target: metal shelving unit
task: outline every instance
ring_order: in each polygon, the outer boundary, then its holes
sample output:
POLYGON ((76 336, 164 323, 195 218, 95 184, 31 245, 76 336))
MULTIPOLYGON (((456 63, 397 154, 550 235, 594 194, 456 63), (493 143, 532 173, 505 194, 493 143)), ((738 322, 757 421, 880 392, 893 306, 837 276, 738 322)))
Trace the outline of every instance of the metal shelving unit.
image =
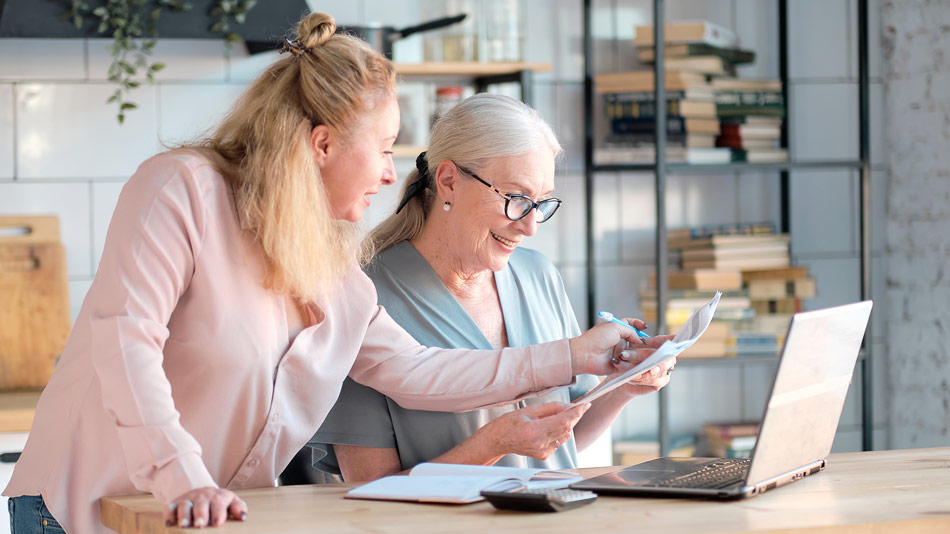
MULTIPOLYGON (((668 292, 666 274, 669 270, 665 205, 667 174, 702 174, 752 172, 778 172, 780 181, 780 226, 782 233, 790 230, 789 172, 796 170, 835 169, 850 169, 859 171, 858 191, 859 201, 861 300, 869 299, 871 294, 870 251, 870 147, 869 124, 868 11, 868 0, 857 0, 858 54, 859 156, 857 160, 805 162, 711 164, 699 165, 666 162, 666 105, 656 105, 656 158, 653 164, 620 164, 598 165, 594 163, 594 121, 591 109, 594 95, 593 78, 593 41, 591 27, 591 0, 583 0, 584 98, 588 111, 585 115, 585 186, 588 322, 594 324, 595 296, 595 280, 592 191, 594 174, 598 172, 619 171, 653 172, 655 177, 657 304, 658 332, 666 331, 665 317, 668 292)), ((862 393, 862 444, 864 450, 872 450, 872 432, 871 328, 869 324, 860 360, 862 393)), ((665 101, 665 77, 664 0, 653 0, 655 101, 665 101)), ((787 0, 778 0, 779 66, 784 101, 788 104, 787 0)), ((661 456, 669 453, 671 444, 669 426, 669 394, 665 388, 659 392, 659 439, 661 456)), ((683 361, 688 366, 713 365, 741 365, 746 363, 776 361, 775 355, 683 361)), ((787 118, 782 125, 782 146, 789 147, 788 124, 787 118)))

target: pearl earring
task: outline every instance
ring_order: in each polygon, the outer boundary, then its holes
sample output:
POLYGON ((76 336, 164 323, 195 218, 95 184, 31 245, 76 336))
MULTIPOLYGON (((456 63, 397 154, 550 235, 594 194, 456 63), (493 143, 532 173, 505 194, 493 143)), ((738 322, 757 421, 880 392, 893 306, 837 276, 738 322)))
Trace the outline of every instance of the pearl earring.
POLYGON ((446 201, 443 206, 443 210, 447 212, 450 211, 451 207, 451 203, 447 201, 446 201))

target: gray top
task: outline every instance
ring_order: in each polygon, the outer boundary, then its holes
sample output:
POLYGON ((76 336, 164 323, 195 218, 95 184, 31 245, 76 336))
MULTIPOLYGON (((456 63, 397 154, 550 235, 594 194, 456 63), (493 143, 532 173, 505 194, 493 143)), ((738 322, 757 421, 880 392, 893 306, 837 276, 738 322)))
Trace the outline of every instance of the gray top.
MULTIPOLYGON (((309 444, 313 449, 313 466, 329 473, 341 474, 331 445, 340 444, 397 449, 403 470, 441 455, 472 435, 478 428, 501 415, 525 406, 555 401, 567 402, 585 393, 597 384, 597 377, 581 375, 573 386, 562 388, 542 397, 530 399, 505 407, 461 413, 436 412, 405 409, 377 391, 347 379, 336 404, 309 444)), ((409 242, 404 241, 380 253, 365 270, 376 286, 380 303, 396 321, 423 345, 455 348, 492 349, 490 343, 427 262, 409 242)), ((580 331, 558 271, 546 257, 535 251, 519 248, 510 256, 507 266, 494 274, 510 347, 520 347, 579 335, 580 331)), ((573 437, 545 461, 518 455, 505 455, 496 465, 563 469, 576 467, 576 449, 573 437)))

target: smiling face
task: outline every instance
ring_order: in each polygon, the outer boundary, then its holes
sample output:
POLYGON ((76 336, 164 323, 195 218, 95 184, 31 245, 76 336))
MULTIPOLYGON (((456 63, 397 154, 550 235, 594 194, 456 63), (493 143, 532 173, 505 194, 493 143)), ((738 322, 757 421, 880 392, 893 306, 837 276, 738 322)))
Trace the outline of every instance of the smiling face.
MULTIPOLYGON (((519 221, 511 221, 505 214, 505 198, 463 172, 458 172, 458 178, 453 189, 451 210, 448 214, 451 253, 463 270, 470 271, 490 270, 497 271, 505 267, 511 254, 524 239, 535 234, 538 228, 538 211, 534 210, 519 221)), ((500 191, 507 194, 521 193, 537 201, 551 196, 554 189, 554 155, 548 148, 526 154, 494 158, 488 164, 472 171, 500 191)))
POLYGON ((315 127, 311 136, 332 213, 333 218, 356 222, 370 204, 370 195, 377 193, 381 186, 393 184, 397 178, 392 158, 392 149, 399 127, 399 109, 395 97, 386 96, 370 111, 360 126, 345 139, 331 133, 323 126, 315 127))

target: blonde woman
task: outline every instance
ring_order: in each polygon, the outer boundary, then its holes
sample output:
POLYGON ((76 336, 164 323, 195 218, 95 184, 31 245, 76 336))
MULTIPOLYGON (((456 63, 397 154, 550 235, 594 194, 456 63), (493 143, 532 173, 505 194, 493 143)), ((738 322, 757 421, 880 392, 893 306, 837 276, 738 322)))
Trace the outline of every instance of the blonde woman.
MULTIPOLYGON (((365 269, 377 288, 380 302, 397 322, 423 344, 479 349, 525 346, 577 335, 579 329, 562 281, 554 265, 542 255, 521 245, 555 214, 562 201, 553 197, 555 160, 562 150, 552 130, 531 107, 501 95, 478 94, 461 102, 438 121, 432 130, 428 151, 417 158, 417 169, 408 176, 400 207, 370 235, 380 254, 365 269)), ((668 383, 675 359, 593 402, 588 412, 563 411, 565 406, 598 383, 590 376, 578 377, 576 384, 513 405, 463 413, 443 413, 405 408, 385 395, 347 379, 339 399, 311 443, 318 468, 354 483, 396 473, 427 461, 560 469, 577 467, 576 453, 592 443, 635 396, 659 390, 668 383), (546 438, 554 428, 564 433, 557 441, 546 438)), ((639 344, 635 360, 643 359, 651 350, 639 344)), ((662 336, 650 340, 651 347, 669 338, 662 336)))
POLYGON ((355 225, 379 188, 396 180, 390 153, 399 125, 393 64, 356 39, 336 34, 332 17, 313 13, 299 22, 296 38, 285 43, 285 55, 252 83, 213 135, 205 141, 161 154, 143 163, 124 187, 111 223, 100 266, 54 375, 39 401, 29 440, 7 488, 14 534, 56 530, 85 534, 108 531, 99 520, 99 496, 146 492, 165 503, 165 521, 185 527, 215 526, 251 513, 231 489, 272 486, 278 473, 314 433, 333 404, 346 375, 387 393, 408 407, 447 410, 467 409, 568 383, 574 374, 607 372, 627 332, 605 325, 577 338, 517 350, 485 352, 430 349, 418 344, 378 306, 374 286, 359 268, 361 250, 355 225))

